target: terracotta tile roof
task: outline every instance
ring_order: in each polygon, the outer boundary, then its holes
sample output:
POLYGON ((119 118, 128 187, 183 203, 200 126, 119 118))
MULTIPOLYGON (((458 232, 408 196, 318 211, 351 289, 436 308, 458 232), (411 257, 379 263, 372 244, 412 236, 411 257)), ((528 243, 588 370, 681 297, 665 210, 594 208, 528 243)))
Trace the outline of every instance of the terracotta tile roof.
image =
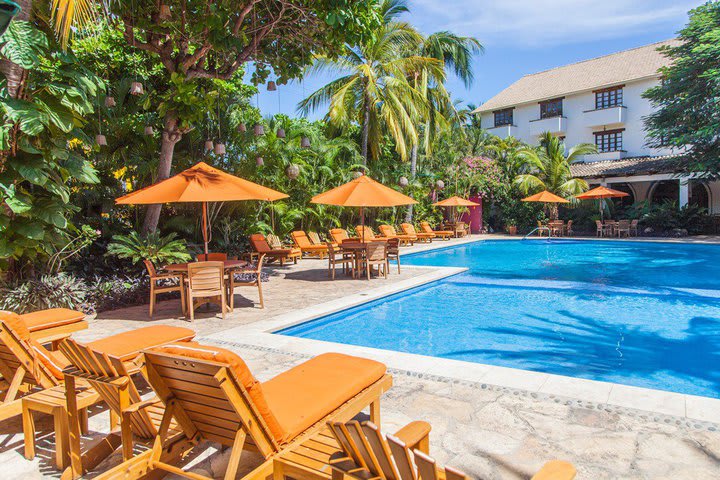
POLYGON ((680 40, 673 39, 651 44, 584 61, 579 62, 524 76, 477 108, 474 113, 491 111, 518 105, 523 103, 540 101, 589 90, 598 89, 654 76, 659 68, 668 64, 668 59, 656 49, 664 45, 677 45, 680 40))
POLYGON ((635 157, 613 160, 575 163, 571 165, 571 174, 576 177, 593 178, 644 175, 658 174, 677 173, 681 171, 683 160, 681 155, 677 154, 676 155, 635 157))

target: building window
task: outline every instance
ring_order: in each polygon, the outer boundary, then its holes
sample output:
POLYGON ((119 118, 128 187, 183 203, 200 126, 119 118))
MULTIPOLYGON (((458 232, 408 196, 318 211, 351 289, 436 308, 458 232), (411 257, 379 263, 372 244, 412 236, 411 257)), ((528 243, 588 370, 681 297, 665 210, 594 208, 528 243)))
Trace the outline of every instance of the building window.
POLYGON ((540 119, 562 116, 563 114, 563 99, 559 98, 546 101, 540 102, 540 119))
POLYGON ((501 110, 494 112, 494 126, 497 127, 509 125, 513 125, 513 108, 501 110))
POLYGON ((624 128, 619 130, 612 130, 594 133, 595 137, 595 144, 599 153, 622 151, 623 134, 624 128))
POLYGON ((621 86, 600 90, 595 92, 595 109, 603 109, 615 107, 623 105, 623 87, 621 86))

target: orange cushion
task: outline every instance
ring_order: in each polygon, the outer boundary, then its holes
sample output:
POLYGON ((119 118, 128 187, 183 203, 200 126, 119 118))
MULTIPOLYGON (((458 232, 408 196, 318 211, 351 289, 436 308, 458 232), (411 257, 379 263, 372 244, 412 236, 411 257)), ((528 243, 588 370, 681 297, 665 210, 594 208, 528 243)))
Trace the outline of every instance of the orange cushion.
POLYGON ((189 342, 185 344, 173 344, 153 349, 155 351, 198 359, 213 361, 229 365, 238 380, 247 391, 256 409, 265 421, 274 437, 279 440, 284 436, 284 432, 268 406, 261 385, 251 372, 240 356, 233 352, 220 347, 203 345, 196 342, 189 342))
POLYGON ((32 332, 48 328, 66 325, 78 322, 84 320, 85 314, 81 312, 65 308, 53 308, 20 315, 22 319, 26 324, 29 330, 32 332))
POLYGON ((285 372, 262 384, 267 404, 284 431, 284 436, 277 441, 288 442, 376 381, 383 377, 386 371, 386 366, 380 362, 336 353, 326 353, 313 358, 285 372))
POLYGON ((30 332, 26 324, 21 317, 21 316, 15 313, 6 311, 0 311, 0 320, 4 322, 7 326, 19 339, 23 340, 27 340, 30 336, 30 332))
POLYGON ((0 319, 7 327, 11 331, 17 336, 20 341, 28 342, 24 344, 33 350, 29 353, 38 359, 48 368, 53 376, 60 380, 64 378, 62 371, 69 363, 62 354, 48 350, 36 341, 30 338, 30 332, 20 315, 10 312, 0 311, 0 319))
POLYGON ((96 351, 125 360, 130 360, 137 356, 140 351, 170 343, 186 341, 193 339, 197 332, 187 328, 163 325, 155 325, 140 328, 103 338, 86 344, 86 346, 96 351))

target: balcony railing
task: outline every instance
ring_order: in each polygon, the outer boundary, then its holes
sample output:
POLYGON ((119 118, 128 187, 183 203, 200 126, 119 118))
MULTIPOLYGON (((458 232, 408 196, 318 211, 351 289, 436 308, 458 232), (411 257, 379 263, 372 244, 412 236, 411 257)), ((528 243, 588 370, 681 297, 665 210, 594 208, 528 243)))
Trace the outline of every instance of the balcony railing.
POLYGON ((556 117, 551 117, 532 120, 529 123, 529 128, 531 135, 538 136, 545 132, 549 132, 556 135, 565 133, 567 126, 567 118, 562 116, 554 116, 556 117))
POLYGON ((585 126, 589 128, 607 126, 615 126, 624 124, 626 120, 626 116, 627 108, 624 106, 615 106, 607 108, 590 110, 583 112, 583 121, 585 126))
POLYGON ((518 127, 515 125, 509 124, 507 125, 502 125, 494 127, 489 128, 488 131, 493 134, 501 138, 505 138, 511 136, 517 136, 518 132, 518 127))

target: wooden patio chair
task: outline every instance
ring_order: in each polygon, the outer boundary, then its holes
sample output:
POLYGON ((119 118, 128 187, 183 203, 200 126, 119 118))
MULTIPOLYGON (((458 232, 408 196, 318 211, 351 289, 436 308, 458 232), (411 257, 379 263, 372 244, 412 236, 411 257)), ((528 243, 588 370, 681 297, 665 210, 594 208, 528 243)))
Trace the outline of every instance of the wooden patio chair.
POLYGON ((356 225, 356 233, 358 237, 362 241, 368 241, 375 240, 376 236, 370 227, 365 225, 356 225))
POLYGON ((180 292, 181 304, 181 308, 184 313, 186 307, 185 303, 185 290, 183 284, 183 277, 176 273, 158 273, 153 263, 149 260, 145 259, 143 261, 150 278, 150 294, 149 315, 152 319, 157 297, 160 293, 180 292), (164 285, 163 283, 168 281, 173 283, 170 285, 164 285))
POLYGON ((296 264, 299 257, 300 258, 302 254, 301 250, 296 248, 272 248, 268 243, 263 234, 254 234, 249 237, 251 246, 256 254, 265 254, 268 262, 273 261, 278 261, 282 267, 286 260, 292 260, 296 264))
POLYGON ((448 240, 454 235, 454 231, 446 230, 433 230, 429 223, 426 221, 422 221, 420 224, 423 232, 429 233, 433 233, 437 236, 443 238, 444 240, 448 240))
POLYGON ((264 302, 262 290, 262 269, 265 258, 265 254, 260 254, 254 269, 247 268, 239 270, 231 271, 228 276, 228 295, 231 312, 234 308, 234 289, 238 286, 256 286, 258 290, 260 308, 264 309, 264 302), (254 274, 256 278, 246 281, 238 281, 235 276, 237 274, 254 274))
POLYGON ((638 226, 639 220, 637 219, 633 219, 630 223, 630 235, 633 236, 637 237, 638 235, 638 226))
POLYGON ((213 262, 209 261, 192 263, 188 265, 187 286, 187 299, 191 322, 194 318, 195 308, 206 303, 215 303, 220 305, 222 318, 225 319, 225 314, 228 308, 226 294, 224 266, 224 262, 213 262))
POLYGON ((401 229, 405 235, 415 236, 419 242, 427 242, 431 243, 433 238, 436 238, 437 234, 430 232, 417 232, 413 224, 407 223, 401 223, 401 229))
POLYGON ((396 238, 387 240, 386 249, 386 267, 389 272, 389 264, 390 260, 396 261, 397 265, 398 274, 402 273, 401 272, 400 261, 400 240, 396 238))
POLYGON ((291 233, 295 246, 304 254, 311 256, 315 256, 321 259, 325 258, 327 255, 327 246, 323 244, 318 245, 312 244, 305 231, 294 231, 291 233))
MULTIPOLYGON (((98 393, 101 399, 108 407, 113 418, 118 420, 111 421, 111 431, 103 438, 99 440, 83 454, 80 445, 80 432, 77 419, 71 413, 69 421, 70 438, 69 442, 70 466, 64 477, 76 478, 93 469, 121 444, 123 460, 132 459, 135 440, 149 445, 160 433, 169 437, 161 457, 161 461, 175 462, 190 444, 190 440, 178 428, 172 417, 167 418, 165 426, 162 422, 166 408, 157 396, 143 400, 125 365, 121 359, 94 350, 71 339, 66 339, 60 346, 60 350, 70 362, 72 366, 65 370, 66 386, 75 383, 87 383, 98 393)), ((68 405, 76 404, 77 400, 75 393, 68 393, 68 405)))
MULTIPOLYGON (((244 449, 255 450, 264 458, 263 462, 244 478, 250 480, 264 479, 272 473, 274 459, 283 453, 297 447, 323 429, 328 421, 348 421, 369 405, 372 420, 379 423, 379 398, 393 383, 382 363, 340 354, 324 354, 311 359, 261 384, 257 381, 239 356, 222 348, 191 344, 165 347, 144 353, 143 375, 166 406, 161 425, 169 424, 171 416, 176 419, 179 427, 194 446, 207 440, 232 449, 224 479, 234 479, 244 449)), ((98 480, 128 480, 155 474, 170 473, 195 480, 202 480, 208 477, 183 471, 177 466, 161 460, 168 441, 160 431, 152 448, 99 475, 98 480)))
POLYGON ((343 273, 353 270, 354 260, 354 256, 350 253, 345 253, 338 249, 330 242, 326 242, 328 253, 328 274, 334 281, 336 272, 336 265, 342 265, 343 273))
POLYGON ((618 237, 624 236, 629 237, 630 237, 630 221, 628 220, 619 220, 616 227, 616 233, 618 237))
POLYGON ((603 237, 605 234, 605 229, 603 224, 600 220, 596 220, 596 236, 599 237, 603 237))
POLYGON ((332 240, 336 245, 341 245, 343 241, 349 238, 347 230, 339 228, 330 229, 329 233, 332 240))
POLYGON ((402 244, 408 245, 414 245, 414 243, 417 239, 417 235, 398 234, 395 228, 390 225, 384 224, 379 226, 382 237, 387 238, 398 238, 402 244))
POLYGON ((573 220, 568 220, 564 230, 565 235, 570 236, 572 236, 574 232, 572 228, 573 220))
POLYGON ((51 308, 23 314, 0 310, 0 320, 9 317, 7 316, 19 317, 30 332, 30 337, 34 340, 41 344, 52 343, 52 350, 54 350, 56 343, 69 336, 73 333, 88 328, 88 324, 85 320, 85 313, 78 311, 65 308, 51 308))
POLYGON ((388 270, 387 247, 385 242, 369 242, 367 245, 363 262, 367 277, 367 280, 370 280, 370 273, 373 266, 377 267, 379 276, 381 267, 385 278, 387 278, 388 270))

